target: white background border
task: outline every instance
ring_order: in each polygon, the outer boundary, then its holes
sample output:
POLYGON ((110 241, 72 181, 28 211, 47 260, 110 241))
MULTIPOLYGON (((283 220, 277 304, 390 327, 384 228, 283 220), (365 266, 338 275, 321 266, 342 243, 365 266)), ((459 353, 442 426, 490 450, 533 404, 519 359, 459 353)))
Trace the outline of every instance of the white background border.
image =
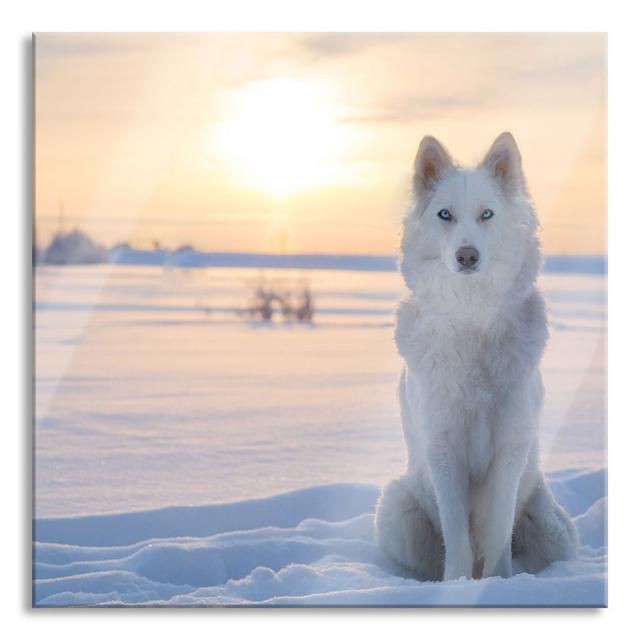
POLYGON ((440 2, 397 0, 380 1, 229 0, 222 2, 112 0, 105 2, 54 0, 4 3, 2 14, 2 71, 0 159, 2 229, 0 254, 2 282, 1 342, 2 380, 2 480, 0 602, 3 610, 1 621, 4 637, 88 638, 92 639, 140 637, 151 640, 197 634, 228 636, 324 637, 336 632, 345 637, 423 638, 473 636, 532 638, 606 638, 611 633, 625 637, 637 632, 640 603, 638 548, 639 431, 640 291, 636 256, 640 256, 639 70, 640 52, 637 15, 631 2, 562 2, 558 0, 440 2), (25 54, 32 31, 112 31, 609 31, 609 323, 610 565, 609 610, 178 610, 147 611, 30 610, 30 472, 30 245, 30 81, 25 54))

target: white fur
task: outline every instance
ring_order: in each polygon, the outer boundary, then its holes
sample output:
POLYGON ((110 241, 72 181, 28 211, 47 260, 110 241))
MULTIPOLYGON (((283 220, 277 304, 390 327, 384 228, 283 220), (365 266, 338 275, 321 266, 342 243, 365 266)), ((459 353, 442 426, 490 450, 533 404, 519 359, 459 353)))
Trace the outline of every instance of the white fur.
POLYGON ((458 168, 440 142, 428 136, 421 143, 415 162, 414 199, 404 218, 401 270, 411 294, 398 305, 395 341, 406 364, 399 390, 407 457, 406 474, 386 485, 378 505, 375 523, 379 544, 397 568, 418 578, 433 580, 512 575, 512 558, 524 570, 536 573, 553 561, 571 557, 576 546, 576 534, 570 519, 554 500, 538 467, 537 423, 544 395, 539 365, 547 338, 546 315, 543 301, 535 286, 540 261, 536 215, 529 201, 519 152, 511 133, 499 135, 482 162, 473 169, 458 168), (476 272, 460 272, 455 251, 464 246, 474 246, 480 254, 476 272), (446 222, 436 215, 445 208, 453 218, 446 222), (492 219, 482 220, 482 211, 492 210, 492 219))

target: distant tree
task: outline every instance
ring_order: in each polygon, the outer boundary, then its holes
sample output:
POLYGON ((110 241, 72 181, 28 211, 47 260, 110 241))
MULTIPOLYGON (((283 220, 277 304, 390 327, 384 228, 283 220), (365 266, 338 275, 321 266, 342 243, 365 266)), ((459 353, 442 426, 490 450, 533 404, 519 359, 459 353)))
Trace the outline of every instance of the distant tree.
POLYGON ((273 292, 260 283, 257 287, 254 293, 254 299, 249 311, 253 316, 266 321, 271 321, 273 314, 273 303, 277 297, 273 292))
POLYGON ((272 321, 275 313, 279 311, 283 319, 287 321, 312 322, 314 311, 312 296, 310 289, 305 285, 294 296, 290 288, 280 283, 270 283, 260 280, 254 285, 251 300, 246 311, 251 317, 268 322, 272 321))
POLYGON ((312 298, 309 288, 305 286, 305 287, 301 293, 299 304, 297 308, 297 320, 305 322, 312 322, 313 320, 314 310, 312 298))
POLYGON ((59 231, 53 237, 50 243, 44 252, 43 261, 46 264, 58 265, 91 264, 106 262, 108 253, 105 248, 94 241, 85 233, 79 230, 75 229, 69 232, 59 231))

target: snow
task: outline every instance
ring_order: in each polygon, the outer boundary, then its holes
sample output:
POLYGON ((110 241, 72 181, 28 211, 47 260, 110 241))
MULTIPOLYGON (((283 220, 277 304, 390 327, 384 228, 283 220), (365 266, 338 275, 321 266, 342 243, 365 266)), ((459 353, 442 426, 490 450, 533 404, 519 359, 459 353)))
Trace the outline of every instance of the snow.
POLYGON ((292 492, 261 500, 200 507, 179 507, 125 514, 37 521, 36 530, 34 599, 40 606, 95 604, 152 604, 168 606, 273 605, 566 605, 596 606, 605 603, 606 557, 604 547, 604 479, 602 470, 549 476, 552 485, 559 495, 580 497, 580 501, 562 501, 570 513, 581 510, 581 500, 593 501, 591 508, 574 519, 584 544, 576 560, 554 564, 537 576, 519 574, 510 579, 462 580, 444 584, 423 583, 389 574, 374 542, 373 514, 378 488, 370 485, 329 485, 292 492))
POLYGON ((558 500, 568 509, 580 532, 582 546, 577 559, 551 566, 541 575, 439 584, 422 583, 389 574, 374 545, 372 517, 380 485, 401 471, 404 455, 395 388, 401 365, 393 344, 393 311, 403 288, 397 273, 382 271, 263 269, 262 277, 287 283, 309 282, 317 312, 313 325, 251 322, 236 312, 250 300, 251 287, 260 274, 255 268, 177 268, 143 265, 39 266, 36 271, 36 317, 34 602, 40 606, 95 604, 212 606, 216 605, 603 605, 606 601, 606 279, 578 260, 573 272, 544 273, 540 282, 549 306, 552 336, 542 365, 547 394, 540 435, 543 465, 558 500))

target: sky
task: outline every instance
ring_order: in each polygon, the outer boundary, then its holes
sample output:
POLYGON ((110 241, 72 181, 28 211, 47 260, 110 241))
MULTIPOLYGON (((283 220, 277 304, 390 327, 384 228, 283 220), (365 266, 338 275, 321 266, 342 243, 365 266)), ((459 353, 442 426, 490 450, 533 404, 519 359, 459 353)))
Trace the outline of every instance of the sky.
POLYGON ((46 244, 55 230, 81 228, 107 247, 122 241, 146 248, 155 242, 172 249, 188 243, 199 250, 304 253, 393 254, 398 248, 401 217, 408 201, 413 160, 421 137, 434 134, 463 166, 478 163, 499 132, 511 130, 521 150, 530 191, 540 219, 543 248, 548 253, 581 254, 606 253, 606 36, 602 34, 325 33, 221 34, 37 34, 35 41, 35 202, 37 243, 46 244))

